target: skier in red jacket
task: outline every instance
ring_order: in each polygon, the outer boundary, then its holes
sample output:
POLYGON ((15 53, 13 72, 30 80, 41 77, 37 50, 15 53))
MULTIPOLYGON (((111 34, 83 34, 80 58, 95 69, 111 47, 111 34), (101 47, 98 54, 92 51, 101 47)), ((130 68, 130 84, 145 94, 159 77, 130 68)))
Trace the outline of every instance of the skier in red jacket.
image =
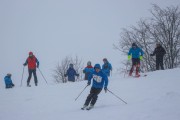
POLYGON ((28 65, 28 69, 29 75, 27 81, 27 85, 28 87, 32 86, 28 83, 30 83, 30 79, 31 79, 33 73, 35 83, 36 87, 38 82, 36 72, 36 66, 38 69, 39 65, 39 62, 37 58, 33 55, 33 52, 29 52, 29 57, 28 57, 23 65, 25 66, 28 65))

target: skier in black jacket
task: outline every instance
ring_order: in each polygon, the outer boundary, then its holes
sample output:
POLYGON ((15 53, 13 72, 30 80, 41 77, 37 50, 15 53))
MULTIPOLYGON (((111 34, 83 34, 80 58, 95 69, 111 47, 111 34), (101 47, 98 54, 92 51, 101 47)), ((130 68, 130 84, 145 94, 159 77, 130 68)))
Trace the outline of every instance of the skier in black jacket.
POLYGON ((150 56, 152 56, 156 55, 156 70, 159 70, 159 65, 163 71, 164 70, 163 63, 163 58, 166 53, 165 49, 159 44, 161 43, 157 43, 156 46, 155 50, 154 50, 153 54, 150 54, 150 56))

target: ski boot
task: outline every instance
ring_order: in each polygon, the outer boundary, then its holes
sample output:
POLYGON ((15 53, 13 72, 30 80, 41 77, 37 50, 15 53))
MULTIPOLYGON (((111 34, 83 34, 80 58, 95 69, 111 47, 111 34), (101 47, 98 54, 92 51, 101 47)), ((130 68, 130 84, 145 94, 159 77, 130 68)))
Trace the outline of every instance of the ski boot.
POLYGON ((140 77, 139 71, 138 73, 137 71, 135 77, 140 77))
POLYGON ((91 109, 95 106, 91 104, 90 106, 86 108, 86 110, 90 110, 91 109))
POLYGON ((81 108, 83 110, 87 108, 89 106, 85 105, 81 108))
POLYGON ((27 82, 27 87, 31 87, 32 86, 28 83, 27 82))

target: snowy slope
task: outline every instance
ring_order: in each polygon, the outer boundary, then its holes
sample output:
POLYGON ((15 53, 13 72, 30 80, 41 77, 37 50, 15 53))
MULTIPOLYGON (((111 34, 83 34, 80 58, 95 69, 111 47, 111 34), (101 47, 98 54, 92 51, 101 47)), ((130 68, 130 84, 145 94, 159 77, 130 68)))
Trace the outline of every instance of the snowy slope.
POLYGON ((86 85, 86 81, 80 82, 63 84, 53 85, 40 85, 37 87, 35 87, 32 82, 32 88, 22 87, 18 87, 11 89, 0 89, 0 120, 74 120, 72 119, 79 120, 180 120, 180 69, 172 69, 174 70, 157 71, 149 73, 147 77, 135 78, 123 77, 123 75, 113 75, 110 79, 108 88, 128 103, 129 104, 125 104, 115 97, 110 93, 106 93, 105 94, 103 90, 100 95, 96 104, 95 108, 89 111, 85 111, 79 110, 83 105, 86 98, 89 92, 90 88, 89 86, 82 94, 76 102, 75 99, 82 90, 86 85))

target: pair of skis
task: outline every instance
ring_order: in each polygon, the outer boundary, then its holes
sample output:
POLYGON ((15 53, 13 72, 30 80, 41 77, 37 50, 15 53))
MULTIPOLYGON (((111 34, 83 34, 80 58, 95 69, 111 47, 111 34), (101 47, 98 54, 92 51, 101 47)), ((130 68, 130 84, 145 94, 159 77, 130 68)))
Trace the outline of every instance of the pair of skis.
POLYGON ((143 75, 131 76, 137 78, 142 77, 146 77, 148 75, 146 74, 143 75))
POLYGON ((148 75, 146 74, 142 74, 144 75, 137 74, 139 75, 130 75, 127 77, 135 77, 133 78, 145 77, 148 75))

